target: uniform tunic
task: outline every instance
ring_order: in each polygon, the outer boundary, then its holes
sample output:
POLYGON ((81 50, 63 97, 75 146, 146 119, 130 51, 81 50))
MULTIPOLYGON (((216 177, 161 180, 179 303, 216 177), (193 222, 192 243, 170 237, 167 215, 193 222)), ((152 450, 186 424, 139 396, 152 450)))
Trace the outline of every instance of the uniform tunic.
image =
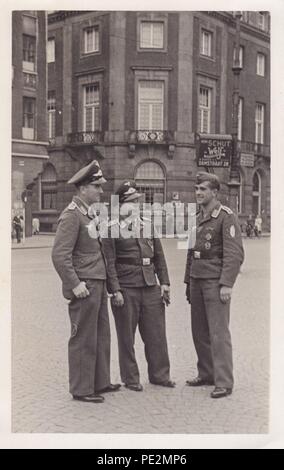
POLYGON ((221 286, 233 287, 244 258, 244 254, 240 227, 235 215, 229 208, 218 203, 207 217, 202 218, 202 213, 198 214, 196 220, 196 241, 194 247, 188 250, 184 282, 190 285, 191 309, 191 324, 193 338, 198 358, 197 366, 199 376, 205 380, 214 381, 215 386, 233 388, 233 370, 231 336, 229 329, 230 302, 223 303, 220 299, 220 290, 221 286))
POLYGON ((110 330, 107 306, 106 279, 106 264, 101 242, 98 236, 94 239, 91 235, 94 229, 94 220, 88 216, 88 208, 76 195, 73 200, 60 216, 52 252, 52 261, 62 281, 63 294, 65 298, 69 300, 69 313, 71 324, 71 336, 68 347, 69 361, 69 373, 70 393, 80 396, 91 394, 110 385, 110 330), (79 285, 80 281, 85 281, 90 294, 88 297, 80 299, 74 296, 72 289, 79 285))
MULTIPOLYGON (((161 289, 157 282, 157 276, 161 284, 169 284, 169 277, 162 247, 160 240, 152 235, 144 238, 142 234, 143 226, 152 222, 144 219, 141 223, 141 237, 124 238, 120 235, 117 239, 112 238, 104 239, 108 273, 108 290, 112 293, 119 290, 123 292, 124 302, 124 307, 117 307, 112 304, 112 309, 115 320, 118 339, 120 369, 122 381, 126 384, 134 384, 139 383, 139 371, 134 351, 135 333, 138 326, 143 341, 145 345, 145 354, 148 365, 148 375, 151 383, 161 383, 169 380, 169 360, 166 336, 165 309, 161 296, 161 289)), ((127 229, 123 221, 120 228, 127 229)))

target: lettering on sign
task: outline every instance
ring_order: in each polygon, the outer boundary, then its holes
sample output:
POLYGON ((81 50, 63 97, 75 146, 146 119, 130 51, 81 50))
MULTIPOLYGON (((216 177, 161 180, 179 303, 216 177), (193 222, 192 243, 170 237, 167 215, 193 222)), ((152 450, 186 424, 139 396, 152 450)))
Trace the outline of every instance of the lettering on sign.
POLYGON ((197 139, 197 166, 214 167, 221 167, 228 168, 230 165, 232 153, 232 140, 231 136, 215 135, 211 137, 210 135, 199 135, 197 139))

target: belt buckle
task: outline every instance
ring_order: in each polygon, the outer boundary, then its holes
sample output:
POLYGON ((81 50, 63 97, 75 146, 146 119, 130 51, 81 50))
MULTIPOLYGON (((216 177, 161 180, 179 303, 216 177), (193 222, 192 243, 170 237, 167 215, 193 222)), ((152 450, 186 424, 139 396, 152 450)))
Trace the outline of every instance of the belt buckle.
POLYGON ((200 259, 201 257, 201 252, 199 251, 194 251, 194 258, 196 259, 200 259))
POLYGON ((143 258, 142 261, 143 266, 147 266, 150 265, 150 258, 143 258))

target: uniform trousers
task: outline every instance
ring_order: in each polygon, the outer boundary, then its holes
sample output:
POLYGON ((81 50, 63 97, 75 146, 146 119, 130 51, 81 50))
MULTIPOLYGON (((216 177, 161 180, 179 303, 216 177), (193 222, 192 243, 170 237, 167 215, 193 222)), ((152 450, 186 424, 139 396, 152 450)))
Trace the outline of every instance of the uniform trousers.
POLYGON ((69 313, 71 324, 71 335, 68 346, 70 393, 73 395, 82 396, 91 394, 110 385, 110 329, 107 302, 106 284, 104 280, 87 280, 86 284, 90 294, 87 298, 81 299, 74 297, 69 304, 69 313))
POLYGON ((148 374, 150 383, 161 383, 169 380, 169 371, 170 367, 169 360, 166 336, 165 313, 165 307, 161 297, 161 290, 159 285, 154 286, 140 287, 122 287, 122 291, 124 299, 124 307, 115 307, 112 303, 112 308, 115 320, 118 340, 120 373, 122 381, 126 384, 134 384, 139 383, 139 371, 135 355, 135 351, 134 347, 136 330, 138 326, 141 337, 144 343, 145 351, 145 355, 148 365, 148 374))
POLYGON ((231 337, 229 329, 230 307, 230 301, 223 303, 220 299, 220 288, 219 279, 200 279, 190 278, 191 314, 191 323, 193 339, 198 359, 197 365, 199 377, 213 382, 218 387, 233 388, 233 373, 232 350, 231 337))

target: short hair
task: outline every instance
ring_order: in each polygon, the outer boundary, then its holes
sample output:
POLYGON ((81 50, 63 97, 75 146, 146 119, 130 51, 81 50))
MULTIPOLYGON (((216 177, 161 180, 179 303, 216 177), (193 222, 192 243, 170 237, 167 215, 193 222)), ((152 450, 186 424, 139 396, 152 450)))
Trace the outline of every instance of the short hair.
POLYGON ((204 172, 198 172, 196 176, 196 183, 199 184, 203 183, 204 182, 208 182, 211 190, 216 189, 219 191, 220 189, 220 183, 219 179, 215 174, 204 172))

